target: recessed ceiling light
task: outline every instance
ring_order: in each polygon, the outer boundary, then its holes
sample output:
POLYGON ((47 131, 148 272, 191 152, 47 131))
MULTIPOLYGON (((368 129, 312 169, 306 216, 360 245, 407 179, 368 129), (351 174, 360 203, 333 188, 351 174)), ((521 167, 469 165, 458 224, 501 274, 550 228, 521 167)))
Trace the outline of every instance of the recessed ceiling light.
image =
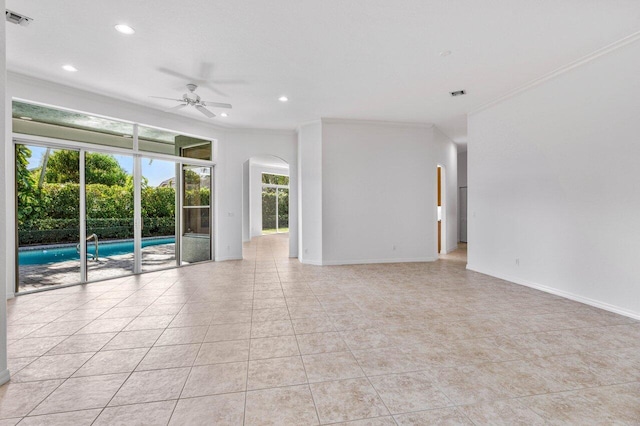
POLYGON ((220 114, 222 118, 223 117, 228 117, 228 114, 224 112, 220 114))
POLYGON ((449 50, 444 50, 446 51, 442 51, 438 54, 442 57, 445 57, 450 55, 453 53, 449 50))
POLYGON ((122 34, 131 35, 135 33, 135 30, 131 27, 125 24, 117 24, 119 25, 115 25, 115 29, 122 34))
POLYGON ((281 102, 287 102, 289 100, 287 96, 282 96, 277 99, 281 102))
POLYGON ((20 116, 22 117, 18 117, 23 120, 31 121, 33 119, 30 117, 24 116, 20 116))
POLYGON ((72 72, 76 72, 78 71, 77 68, 70 64, 65 64, 67 65, 63 65, 62 67, 65 71, 72 72))

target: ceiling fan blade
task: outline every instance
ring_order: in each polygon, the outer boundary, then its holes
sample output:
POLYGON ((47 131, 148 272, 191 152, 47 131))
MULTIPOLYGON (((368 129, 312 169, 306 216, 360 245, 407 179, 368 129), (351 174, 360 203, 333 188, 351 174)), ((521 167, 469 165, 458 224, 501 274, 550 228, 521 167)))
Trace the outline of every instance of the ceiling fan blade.
POLYGON ((148 96, 151 98, 167 100, 175 101, 180 102, 184 102, 184 100, 182 99, 178 99, 165 97, 153 96, 148 96))
POLYGON ((177 105, 173 107, 166 110, 166 112, 173 111, 175 111, 181 109, 186 106, 188 105, 186 103, 184 104, 177 105))
POLYGON ((225 93, 207 83, 203 83, 199 86, 207 88, 220 96, 224 97, 228 97, 229 96, 225 93))
POLYGON ((203 81, 200 79, 195 79, 192 77, 169 69, 167 68, 161 67, 157 69, 157 70, 163 73, 186 81, 191 82, 198 84, 201 84, 203 81))
POLYGON ((214 118, 216 115, 212 112, 203 106, 201 105, 195 105, 196 108, 203 114, 209 118, 214 118))
POLYGON ((213 80, 209 82, 212 84, 216 84, 239 85, 243 85, 248 83, 244 80, 236 79, 222 79, 218 80, 213 80))
POLYGON ((231 109, 232 107, 232 105, 231 104, 223 103, 208 101, 201 101, 207 105, 205 106, 212 106, 222 108, 226 108, 231 109))

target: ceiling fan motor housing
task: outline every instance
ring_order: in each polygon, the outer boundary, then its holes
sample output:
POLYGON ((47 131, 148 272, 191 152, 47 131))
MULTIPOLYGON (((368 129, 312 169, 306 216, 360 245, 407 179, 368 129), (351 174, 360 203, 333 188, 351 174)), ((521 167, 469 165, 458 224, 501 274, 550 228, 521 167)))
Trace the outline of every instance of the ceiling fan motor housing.
POLYGON ((189 93, 185 93, 183 96, 183 100, 189 104, 194 105, 194 104, 198 104, 200 101, 200 96, 195 93, 194 93, 198 86, 196 84, 190 83, 186 85, 186 86, 189 91, 189 93))
MULTIPOLYGON (((233 107, 229 104, 214 102, 210 102, 208 103, 202 100, 200 96, 195 91, 198 86, 192 83, 186 85, 189 93, 184 93, 181 99, 177 100, 180 104, 170 109, 171 110, 177 110, 189 105, 195 107, 200 112, 209 118, 212 118, 216 116, 214 113, 207 109, 207 106, 213 106, 223 108, 229 108, 233 107)), ((157 97, 153 96, 151 97, 168 100, 176 100, 175 98, 157 97)))

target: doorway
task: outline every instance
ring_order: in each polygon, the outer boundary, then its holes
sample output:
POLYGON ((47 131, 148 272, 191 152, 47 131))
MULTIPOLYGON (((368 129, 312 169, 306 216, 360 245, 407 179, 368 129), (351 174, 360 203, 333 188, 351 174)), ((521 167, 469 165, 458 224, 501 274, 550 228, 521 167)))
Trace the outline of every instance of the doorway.
MULTIPOLYGON (((275 247, 266 243, 267 240, 271 242, 278 241, 278 247, 283 246, 291 247, 292 242, 289 238, 291 202, 291 180, 289 164, 281 158, 271 155, 260 155, 249 158, 243 165, 243 210, 242 217, 243 255, 245 259, 252 258, 255 246, 275 247), (266 241, 258 244, 258 238, 266 241)), ((295 212, 292 212, 294 218, 292 223, 295 228, 295 212)))

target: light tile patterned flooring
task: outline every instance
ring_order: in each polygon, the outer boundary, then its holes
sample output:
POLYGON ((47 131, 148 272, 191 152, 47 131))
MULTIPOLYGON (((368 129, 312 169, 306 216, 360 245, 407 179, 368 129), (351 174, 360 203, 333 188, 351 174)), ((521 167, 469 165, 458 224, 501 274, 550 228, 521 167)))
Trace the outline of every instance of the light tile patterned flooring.
POLYGON ((463 255, 448 256, 434 263, 312 267, 287 258, 287 236, 276 235, 257 238, 246 246, 246 260, 206 264, 19 297, 8 302, 11 382, 0 388, 0 425, 70 424, 247 425, 306 425, 348 422, 353 425, 506 424, 640 424, 640 322, 466 270, 463 255))

